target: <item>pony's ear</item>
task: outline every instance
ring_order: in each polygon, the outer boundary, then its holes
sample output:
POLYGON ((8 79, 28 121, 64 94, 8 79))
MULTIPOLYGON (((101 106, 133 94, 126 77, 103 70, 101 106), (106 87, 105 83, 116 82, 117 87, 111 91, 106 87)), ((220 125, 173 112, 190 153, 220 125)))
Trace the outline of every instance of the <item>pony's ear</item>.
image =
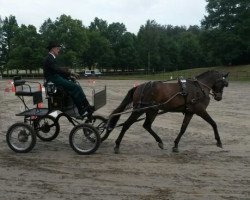
POLYGON ((224 73, 223 76, 225 78, 227 78, 229 74, 229 71, 228 73, 224 73))

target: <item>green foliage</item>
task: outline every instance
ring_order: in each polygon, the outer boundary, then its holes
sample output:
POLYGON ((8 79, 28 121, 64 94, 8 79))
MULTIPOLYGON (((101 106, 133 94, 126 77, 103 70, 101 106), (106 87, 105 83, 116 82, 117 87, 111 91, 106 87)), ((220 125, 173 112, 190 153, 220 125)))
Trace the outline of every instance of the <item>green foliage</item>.
POLYGON ((102 36, 106 37, 107 35, 108 25, 107 21, 100 19, 96 17, 93 22, 90 23, 89 30, 91 31, 95 31, 99 32, 102 36))
POLYGON ((86 29, 83 25, 81 21, 73 19, 70 16, 62 15, 61 16, 54 21, 54 22, 49 19, 45 21, 42 25, 40 29, 44 43, 45 48, 49 41, 56 41, 61 43, 63 52, 59 58, 61 63, 62 63, 66 66, 73 67, 82 67, 81 64, 83 63, 82 56, 88 47, 89 46, 86 29))
POLYGON ((1 64, 1 74, 4 70, 8 70, 8 63, 10 56, 10 52, 12 48, 11 41, 13 38, 18 27, 17 22, 14 16, 10 15, 8 19, 7 17, 2 21, 1 19, 1 25, 0 29, 1 35, 1 40, 0 38, 1 44, 0 58, 1 64))
POLYGON ((195 35, 190 32, 185 32, 180 35, 179 42, 180 60, 180 68, 178 69, 189 69, 194 67, 198 67, 202 65, 202 58, 201 51, 201 47, 198 40, 196 35, 195 35))
POLYGON ((119 49, 117 56, 119 61, 119 65, 122 66, 122 71, 128 70, 129 71, 135 71, 139 66, 139 58, 138 53, 136 47, 136 36, 133 34, 126 32, 127 33, 123 34, 120 40, 119 49))
POLYGON ((23 25, 16 30, 15 36, 14 36, 11 41, 12 47, 9 52, 10 57, 8 63, 9 69, 13 69, 34 70, 38 69, 41 65, 42 51, 40 36, 37 32, 35 27, 31 25, 27 26, 23 25))
POLYGON ((210 58, 217 58, 217 62, 210 64, 217 64, 218 62, 225 65, 250 63, 250 59, 250 6, 250 0, 207 0, 208 3, 206 7, 208 14, 202 22, 202 25, 206 31, 204 34, 202 43, 205 44, 204 48, 208 53, 210 58))
POLYGON ((114 22, 110 24, 106 21, 97 17, 90 23, 89 27, 85 27, 81 21, 63 14, 54 21, 49 18, 42 24, 38 32, 34 26, 30 25, 26 26, 24 25, 18 26, 17 22, 14 16, 10 16, 0 20, 0 71, 2 73, 11 69, 20 70, 36 70, 42 67, 42 62, 47 53, 46 47, 49 41, 58 41, 62 46, 62 52, 58 58, 61 65, 72 68, 77 69, 87 68, 92 69, 97 68, 101 70, 112 71, 120 71, 124 72, 129 71, 143 70, 148 74, 152 74, 162 72, 184 70, 192 68, 198 68, 219 65, 237 65, 250 63, 250 4, 249 0, 207 0, 207 14, 202 21, 201 26, 193 26, 187 27, 183 26, 161 25, 153 20, 147 20, 145 24, 141 26, 137 35, 127 32, 126 26, 122 23, 114 22))
POLYGON ((87 35, 88 36, 89 44, 88 48, 87 49, 83 55, 83 58, 84 66, 89 66, 87 67, 91 68, 91 66, 98 66, 107 67, 107 68, 111 67, 113 63, 115 58, 113 50, 111 48, 110 43, 107 38, 104 37, 99 31, 95 30, 91 31, 89 31, 87 35))
POLYGON ((159 49, 160 33, 159 34, 160 25, 155 22, 154 20, 152 21, 148 20, 145 26, 141 26, 141 27, 138 34, 138 49, 140 57, 141 63, 142 63, 144 68, 147 69, 148 73, 151 71, 154 72, 156 67, 157 68, 158 68, 160 59, 159 53, 159 49))

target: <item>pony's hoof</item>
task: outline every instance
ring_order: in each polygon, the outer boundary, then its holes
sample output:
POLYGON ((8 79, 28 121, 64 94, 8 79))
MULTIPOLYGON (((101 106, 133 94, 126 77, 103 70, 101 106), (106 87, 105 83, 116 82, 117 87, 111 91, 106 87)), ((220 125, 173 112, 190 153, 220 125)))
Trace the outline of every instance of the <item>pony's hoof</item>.
POLYGON ((222 143, 217 143, 217 145, 216 143, 217 147, 223 148, 222 143))
POLYGON ((164 149, 164 147, 163 143, 158 143, 158 146, 162 149, 164 149))
POLYGON ((119 148, 118 147, 114 147, 114 152, 115 154, 119 154, 119 148))
POLYGON ((178 147, 173 147, 172 150, 173 152, 178 153, 179 151, 178 147))

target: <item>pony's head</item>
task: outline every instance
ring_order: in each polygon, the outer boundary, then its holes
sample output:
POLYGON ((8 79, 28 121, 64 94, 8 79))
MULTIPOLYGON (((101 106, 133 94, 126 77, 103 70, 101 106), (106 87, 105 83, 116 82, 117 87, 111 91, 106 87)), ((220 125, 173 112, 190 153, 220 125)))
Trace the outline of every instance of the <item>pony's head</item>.
POLYGON ((218 75, 215 77, 217 77, 214 84, 213 85, 211 89, 212 89, 212 92, 215 100, 219 101, 222 100, 223 91, 224 87, 228 87, 228 81, 225 79, 228 77, 229 73, 222 73, 218 72, 218 75))

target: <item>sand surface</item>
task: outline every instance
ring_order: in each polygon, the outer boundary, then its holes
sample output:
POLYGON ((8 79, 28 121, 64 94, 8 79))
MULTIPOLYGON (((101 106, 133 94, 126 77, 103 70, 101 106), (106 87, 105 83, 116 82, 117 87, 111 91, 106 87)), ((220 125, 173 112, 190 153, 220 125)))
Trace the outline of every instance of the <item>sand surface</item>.
MULTIPOLYGON (((179 145, 180 153, 172 153, 172 147, 181 125, 183 117, 182 113, 170 113, 158 116, 153 124, 153 128, 164 141, 164 150, 160 149, 150 134, 143 129, 142 122, 135 123, 124 136, 120 149, 120 154, 114 154, 113 149, 115 140, 119 134, 120 128, 115 129, 110 136, 99 148, 95 154, 86 156, 76 154, 69 145, 68 136, 73 126, 65 119, 60 120, 61 131, 58 137, 50 142, 44 142, 38 139, 35 147, 31 152, 24 154, 18 154, 9 149, 5 139, 7 130, 11 125, 24 119, 14 115, 22 109, 21 101, 11 92, 4 92, 8 81, 0 80, 0 200, 30 200, 40 199, 44 200, 85 199, 111 200, 128 199, 138 199, 142 200, 153 199, 188 199, 192 200, 209 199, 250 199, 250 83, 230 82, 224 93, 223 100, 219 102, 212 100, 207 110, 217 123, 224 149, 216 148, 212 127, 197 116, 193 118, 179 145)), ((128 81, 80 80, 88 98, 91 99, 91 88, 101 89, 103 85, 107 85, 107 105, 96 112, 96 113, 107 117, 111 112, 121 101, 129 89, 135 85, 144 81, 128 81)), ((123 115, 121 122, 128 116, 123 115)))

